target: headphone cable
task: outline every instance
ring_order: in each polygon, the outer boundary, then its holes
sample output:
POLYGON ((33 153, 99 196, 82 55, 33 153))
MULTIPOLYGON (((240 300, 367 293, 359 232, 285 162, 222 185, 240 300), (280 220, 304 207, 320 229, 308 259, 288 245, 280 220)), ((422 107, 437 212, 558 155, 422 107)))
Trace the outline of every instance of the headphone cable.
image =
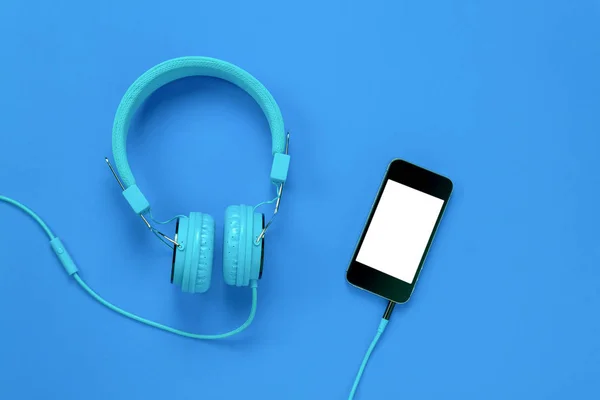
POLYGON ((396 303, 392 301, 389 301, 385 311, 378 327, 377 332, 370 345, 364 357, 354 382, 352 389, 348 398, 348 400, 352 400, 354 398, 357 388, 370 356, 374 349, 380 337, 383 333, 388 323, 396 303))
POLYGON ((181 336, 196 339, 210 340, 227 338, 236 334, 247 328, 252 322, 256 314, 257 302, 257 280, 251 280, 252 298, 252 304, 250 313, 246 321, 239 327, 227 333, 211 335, 195 334, 170 327, 144 318, 124 310, 104 299, 89 287, 78 274, 78 270, 64 246, 58 237, 54 235, 48 225, 33 211, 26 206, 17 201, 7 197, 0 195, 0 200, 16 207, 35 220, 45 232, 50 239, 51 246, 68 274, 73 277, 80 286, 86 292, 93 298, 103 305, 121 315, 146 325, 181 336))
MULTIPOLYGON (((257 304, 257 281, 251 281, 252 297, 252 304, 250 314, 246 321, 239 327, 227 333, 212 335, 205 335, 192 333, 173 328, 144 318, 124 310, 104 299, 90 288, 79 275, 77 268, 59 238, 55 236, 47 224, 34 212, 26 206, 13 199, 0 195, 0 200, 16 207, 36 221, 45 232, 49 238, 52 247, 68 274, 73 277, 83 290, 100 303, 115 312, 136 321, 158 329, 188 338, 210 340, 226 338, 234 335, 246 329, 251 323, 255 316, 257 304)), ((367 363, 381 335, 383 334, 396 303, 389 301, 378 328, 376 334, 365 355, 358 372, 348 399, 351 400, 354 398, 357 388, 367 363)))

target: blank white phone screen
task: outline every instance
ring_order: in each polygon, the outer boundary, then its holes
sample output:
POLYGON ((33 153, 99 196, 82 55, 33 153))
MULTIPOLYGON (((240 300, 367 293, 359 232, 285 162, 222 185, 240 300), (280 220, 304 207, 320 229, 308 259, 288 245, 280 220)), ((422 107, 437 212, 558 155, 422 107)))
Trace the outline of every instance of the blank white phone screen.
POLYGON ((357 256, 357 261, 363 264, 408 283, 411 285, 443 205, 443 200, 388 179, 357 256))

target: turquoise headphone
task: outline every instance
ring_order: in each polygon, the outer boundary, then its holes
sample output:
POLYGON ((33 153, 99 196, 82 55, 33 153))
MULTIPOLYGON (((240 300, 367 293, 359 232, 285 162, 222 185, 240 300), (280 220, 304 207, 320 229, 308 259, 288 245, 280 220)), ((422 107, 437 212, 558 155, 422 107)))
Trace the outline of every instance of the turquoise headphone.
MULTIPOLYGON (((123 194, 134 212, 142 217, 148 228, 155 231, 144 216, 150 214, 150 204, 137 185, 127 160, 126 145, 128 130, 133 116, 141 104, 157 89, 177 79, 192 76, 205 76, 221 78, 238 86, 254 98, 264 112, 271 130, 273 162, 270 180, 276 185, 279 199, 287 177, 290 157, 287 153, 287 144, 282 115, 273 97, 261 83, 245 71, 229 63, 211 58, 199 57, 185 57, 166 61, 148 70, 133 83, 125 94, 117 110, 112 133, 112 146, 116 167, 122 180, 123 194)), ((234 205, 227 208, 225 213, 223 259, 223 273, 225 282, 230 285, 239 286, 255 285, 261 275, 263 262, 265 215, 255 212, 255 207, 246 205, 234 205)), ((159 232, 155 232, 174 245, 171 281, 181 287, 182 291, 192 293, 203 293, 209 289, 212 275, 215 223, 210 215, 192 211, 189 216, 177 218, 175 239, 171 239, 159 232)))
POLYGON ((265 215, 255 212, 258 206, 236 205, 227 207, 225 214, 223 258, 223 273, 226 284, 237 286, 250 286, 252 290, 252 305, 249 317, 240 327, 227 333, 214 335, 202 335, 181 331, 135 315, 112 304, 93 291, 81 278, 77 267, 62 242, 36 213, 16 200, 0 195, 0 201, 16 206, 36 221, 49 237, 51 246, 66 272, 92 297, 115 312, 142 323, 176 334, 197 339, 220 339, 236 334, 249 326, 255 316, 257 301, 257 284, 262 274, 265 234, 278 211, 289 168, 290 158, 288 153, 289 137, 284 130, 283 119, 277 103, 264 86, 247 72, 227 62, 208 57, 183 57, 166 61, 148 70, 131 85, 120 102, 114 121, 112 136, 112 149, 117 171, 106 161, 123 191, 123 195, 135 213, 140 216, 150 231, 174 249, 171 273, 171 282, 181 287, 183 292, 202 293, 209 289, 212 275, 215 223, 210 215, 192 211, 189 216, 178 216, 168 222, 177 219, 174 239, 157 230, 148 220, 161 223, 153 219, 150 204, 137 185, 127 159, 126 146, 128 131, 132 118, 143 102, 159 88, 178 79, 193 76, 216 77, 235 84, 254 98, 264 112, 271 130, 273 162, 269 178, 276 188, 277 196, 266 204, 276 202, 273 216, 265 226, 265 215))

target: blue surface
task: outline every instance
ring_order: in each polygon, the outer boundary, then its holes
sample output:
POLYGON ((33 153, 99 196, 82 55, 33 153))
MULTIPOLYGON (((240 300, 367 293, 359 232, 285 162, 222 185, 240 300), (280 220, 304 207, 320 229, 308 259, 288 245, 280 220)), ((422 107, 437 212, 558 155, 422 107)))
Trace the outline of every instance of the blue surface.
POLYGON ((259 288, 257 321, 239 337, 222 342, 203 342, 179 338, 124 319, 95 303, 64 273, 42 232, 20 212, 0 204, 0 398, 112 399, 153 398, 268 399, 345 399, 386 303, 346 284, 344 272, 388 161, 398 156, 453 178, 455 192, 411 302, 397 309, 365 372, 356 399, 590 399, 600 397, 600 248, 598 240, 600 66, 598 2, 514 1, 485 4, 478 2, 330 2, 228 1, 32 2, 9 0, 0 4, 2 129, 0 151, 0 192, 25 202, 48 221, 76 259, 82 276, 95 290, 126 309, 174 326, 205 333, 225 332, 245 320, 250 306, 250 290, 226 287, 221 274, 222 224, 227 204, 255 204, 270 197, 270 135, 260 109, 240 90, 215 80, 190 79, 169 85, 148 102, 130 134, 130 162, 160 220, 191 211, 210 212, 217 220, 214 285, 205 295, 186 295, 169 282, 171 254, 131 212, 103 161, 109 153, 113 117, 124 90, 146 69, 166 59, 184 55, 206 55, 234 62, 261 80, 277 99, 292 135, 290 172, 280 216, 267 238, 265 272, 259 288))

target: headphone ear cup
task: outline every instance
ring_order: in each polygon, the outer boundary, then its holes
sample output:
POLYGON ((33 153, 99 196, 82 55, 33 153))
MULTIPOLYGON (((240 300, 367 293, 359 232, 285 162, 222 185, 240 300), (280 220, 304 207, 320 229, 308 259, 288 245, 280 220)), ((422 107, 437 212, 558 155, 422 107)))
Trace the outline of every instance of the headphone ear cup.
POLYGON ((172 272, 171 273, 171 282, 180 286, 183 292, 194 293, 205 293, 210 287, 212 273, 214 244, 215 226, 214 220, 210 215, 197 212, 191 212, 189 218, 180 218, 177 223, 176 240, 181 246, 174 249, 172 272))
POLYGON ((264 239, 258 244, 255 243, 264 225, 264 219, 263 215, 259 213, 255 213, 253 207, 245 205, 236 205, 227 207, 225 214, 223 257, 223 274, 225 282, 230 285, 237 286, 248 286, 251 280, 258 280, 262 272, 263 256, 263 247, 264 239))

